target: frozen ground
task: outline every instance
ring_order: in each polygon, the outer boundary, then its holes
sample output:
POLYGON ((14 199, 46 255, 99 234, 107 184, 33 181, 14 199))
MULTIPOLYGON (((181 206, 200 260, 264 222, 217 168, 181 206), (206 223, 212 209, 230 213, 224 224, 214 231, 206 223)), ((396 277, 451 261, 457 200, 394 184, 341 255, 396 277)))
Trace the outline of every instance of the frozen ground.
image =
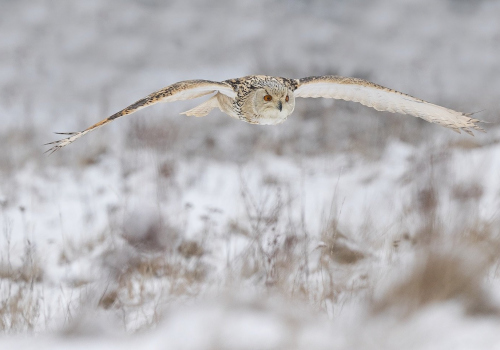
POLYGON ((195 105, 189 102, 151 107, 99 130, 51 156, 44 156, 42 144, 53 140, 53 131, 78 131, 166 84, 190 78, 223 79, 251 74, 268 74, 295 77, 333 73, 364 78, 455 109, 480 112, 478 118, 498 122, 500 83, 500 1, 434 0, 416 1, 200 1, 12 1, 0 0, 0 110, 2 147, 0 151, 0 309, 1 349, 137 348, 152 349, 499 349, 500 345, 500 293, 499 250, 500 158, 499 131, 494 123, 485 125, 489 133, 469 137, 412 118, 376 112, 353 103, 298 100, 295 113, 285 124, 275 128, 246 125, 215 112, 206 118, 189 118, 176 114, 195 105))

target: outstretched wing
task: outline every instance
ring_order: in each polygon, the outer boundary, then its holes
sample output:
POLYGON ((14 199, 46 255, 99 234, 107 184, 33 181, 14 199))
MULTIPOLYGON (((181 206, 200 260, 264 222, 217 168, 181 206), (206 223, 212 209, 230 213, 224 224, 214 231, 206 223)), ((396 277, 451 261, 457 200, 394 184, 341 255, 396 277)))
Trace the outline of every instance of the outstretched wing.
POLYGON ((168 86, 151 94, 118 112, 80 132, 62 133, 57 134, 71 135, 64 139, 49 143, 46 145, 54 145, 47 152, 52 153, 76 140, 87 133, 105 125, 120 117, 131 114, 145 107, 161 102, 170 102, 197 98, 215 92, 219 92, 232 98, 236 97, 236 93, 228 83, 203 80, 189 80, 176 83, 168 86))
POLYGON ((310 97, 315 98, 319 97, 341 99, 348 101, 354 101, 375 109, 379 111, 387 111, 395 113, 407 114, 450 128, 459 133, 462 130, 472 135, 471 129, 485 132, 477 124, 480 120, 471 118, 472 113, 464 113, 445 108, 385 87, 360 79, 335 76, 319 76, 315 77, 308 77, 296 80, 298 86, 294 93, 295 97, 310 97))

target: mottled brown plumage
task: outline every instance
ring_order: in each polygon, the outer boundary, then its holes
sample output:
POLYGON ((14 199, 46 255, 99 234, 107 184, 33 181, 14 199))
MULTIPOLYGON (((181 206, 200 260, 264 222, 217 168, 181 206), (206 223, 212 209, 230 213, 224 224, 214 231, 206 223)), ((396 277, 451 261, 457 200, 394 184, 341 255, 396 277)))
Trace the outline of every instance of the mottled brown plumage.
POLYGON ((272 125, 283 123, 294 110, 296 97, 319 97, 340 99, 357 102, 380 111, 386 111, 412 115, 449 128, 457 132, 464 131, 472 135, 472 130, 485 131, 478 126, 479 120, 471 118, 471 114, 459 112, 439 106, 397 91, 361 79, 335 76, 320 76, 295 79, 258 75, 217 82, 205 80, 192 80, 175 83, 151 94, 107 118, 80 132, 62 133, 70 136, 64 139, 49 143, 52 147, 47 152, 53 152, 71 143, 80 137, 120 117, 130 114, 158 102, 169 102, 192 99, 213 94, 208 100, 182 114, 200 117, 208 114, 213 108, 217 108, 234 118, 253 124, 272 125))

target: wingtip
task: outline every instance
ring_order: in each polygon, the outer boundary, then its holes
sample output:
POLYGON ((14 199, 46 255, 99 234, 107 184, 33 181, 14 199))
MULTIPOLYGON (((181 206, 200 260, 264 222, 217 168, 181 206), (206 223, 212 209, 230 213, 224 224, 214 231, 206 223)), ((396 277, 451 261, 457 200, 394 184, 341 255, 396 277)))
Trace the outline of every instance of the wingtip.
POLYGON ((56 133, 59 134, 69 135, 71 136, 62 139, 51 142, 44 144, 44 146, 49 145, 53 145, 53 146, 43 153, 49 153, 49 156, 50 155, 58 150, 63 147, 71 143, 76 140, 80 135, 81 137, 82 132, 74 132, 72 133, 56 133))
POLYGON ((487 110, 488 109, 483 109, 478 111, 466 113, 463 114, 469 117, 475 114, 483 112, 487 110))
POLYGON ((53 146, 55 147, 52 147, 44 152, 42 153, 45 154, 48 156, 52 155, 55 152, 59 149, 61 148, 57 146, 53 146))
POLYGON ((471 115, 484 111, 484 110, 481 111, 469 113, 463 113, 463 116, 468 118, 465 120, 464 127, 459 128, 472 136, 475 136, 473 132, 474 131, 478 131, 483 133, 487 133, 487 131, 478 125, 479 123, 483 124, 490 124, 491 122, 486 121, 474 118, 470 118, 471 115))
POLYGON ((471 130, 467 128, 462 128, 461 130, 470 135, 474 137, 475 136, 471 130))

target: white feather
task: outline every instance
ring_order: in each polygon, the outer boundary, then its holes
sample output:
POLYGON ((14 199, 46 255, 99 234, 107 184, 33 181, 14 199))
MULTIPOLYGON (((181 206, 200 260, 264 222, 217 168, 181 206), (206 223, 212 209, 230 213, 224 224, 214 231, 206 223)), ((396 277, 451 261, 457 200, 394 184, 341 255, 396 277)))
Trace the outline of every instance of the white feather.
POLYGON ((470 129, 485 131, 475 124, 480 120, 470 118, 470 114, 460 112, 430 103, 396 91, 359 79, 328 76, 324 77, 310 78, 300 79, 298 88, 294 92, 295 97, 308 97, 315 98, 319 97, 339 99, 357 102, 380 111, 385 111, 410 115, 421 118, 427 121, 447 127, 459 132, 462 130, 468 133, 472 133, 470 129))

